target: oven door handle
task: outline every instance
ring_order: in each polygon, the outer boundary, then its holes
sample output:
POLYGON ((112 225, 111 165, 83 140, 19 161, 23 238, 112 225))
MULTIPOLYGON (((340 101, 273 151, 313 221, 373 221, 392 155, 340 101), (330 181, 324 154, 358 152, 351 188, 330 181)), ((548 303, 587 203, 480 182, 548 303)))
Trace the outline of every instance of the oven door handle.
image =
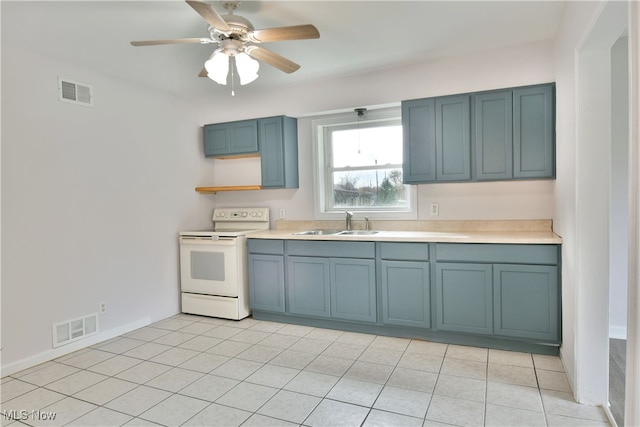
POLYGON ((212 237, 194 236, 181 236, 179 242, 189 244, 207 244, 230 245, 235 245, 237 238, 232 237, 210 236, 212 237))

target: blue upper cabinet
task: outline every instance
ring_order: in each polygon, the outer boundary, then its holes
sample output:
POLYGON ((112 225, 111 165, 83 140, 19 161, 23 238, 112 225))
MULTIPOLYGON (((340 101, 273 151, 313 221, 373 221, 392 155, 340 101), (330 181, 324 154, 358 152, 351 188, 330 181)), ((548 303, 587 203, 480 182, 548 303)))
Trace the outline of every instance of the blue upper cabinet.
POLYGON ((204 152, 206 157, 219 157, 243 155, 258 153, 258 128, 256 120, 245 120, 234 122, 204 125, 204 152))
POLYGON ((410 184, 414 183, 464 181, 471 179, 470 148, 470 95, 461 95, 436 98, 421 99, 402 102, 403 144, 403 182, 410 184))
POLYGON ((513 164, 512 160, 513 144, 513 132, 512 91, 499 91, 480 94, 474 96, 474 130, 475 176, 476 180, 508 180, 513 178, 513 164))
POLYGON ((279 116, 270 118, 259 119, 258 124, 260 148, 262 188, 299 188, 298 173, 297 127, 297 120, 291 117, 279 116))
POLYGON ((256 155, 261 157, 261 188, 299 188, 298 169, 297 123, 295 118, 283 116, 272 117, 216 124, 209 124, 204 126, 204 152, 206 157, 230 158, 256 155))
POLYGON ((525 179, 555 179, 555 83, 433 98, 418 99, 402 102, 402 117, 404 145, 404 183, 411 184, 438 182, 458 182, 525 179))
POLYGON ((436 157, 437 159, 436 174, 438 182, 449 181, 463 181, 471 179, 470 146, 470 96, 466 95, 437 98, 435 102, 436 113, 435 118, 436 157))
POLYGON ((411 183, 432 182, 436 180, 436 154, 435 131, 435 99, 429 98, 402 102, 403 150, 403 179, 405 183, 411 183))
POLYGON ((555 178, 555 97, 553 85, 541 85, 532 87, 517 89, 513 90, 514 126, 514 163, 513 176, 517 179, 542 178, 555 178))

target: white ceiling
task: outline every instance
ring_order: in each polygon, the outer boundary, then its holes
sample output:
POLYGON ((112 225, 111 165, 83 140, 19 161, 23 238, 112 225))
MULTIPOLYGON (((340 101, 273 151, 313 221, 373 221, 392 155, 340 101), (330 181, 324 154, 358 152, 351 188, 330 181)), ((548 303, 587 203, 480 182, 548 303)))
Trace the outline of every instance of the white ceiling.
MULTIPOLYGON (((244 1, 235 13, 250 20, 256 29, 303 24, 314 24, 320 32, 320 39, 267 43, 263 46, 300 64, 301 68, 293 74, 286 74, 265 64, 261 65, 258 80, 242 88, 244 94, 262 88, 363 73, 441 57, 494 49, 554 38, 564 5, 564 1, 413 1, 244 1)), ((201 97, 228 93, 229 88, 197 76, 216 45, 171 45, 132 47, 130 40, 143 40, 207 36, 207 23, 191 8, 181 0, 159 1, 4 1, 0 2, 2 24, 2 44, 12 44, 128 80, 194 99, 201 97)), ((226 13, 219 1, 212 1, 213 6, 222 14, 226 13)))

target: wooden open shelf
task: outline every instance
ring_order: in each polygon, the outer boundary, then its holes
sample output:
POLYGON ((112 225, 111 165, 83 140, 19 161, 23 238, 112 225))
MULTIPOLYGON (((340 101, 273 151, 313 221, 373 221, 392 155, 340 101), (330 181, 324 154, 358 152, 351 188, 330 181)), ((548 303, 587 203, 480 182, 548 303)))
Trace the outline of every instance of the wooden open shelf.
POLYGON ((246 185, 244 186, 228 186, 206 187, 195 187, 195 191, 202 193, 207 193, 214 194, 218 192, 227 191, 240 191, 259 190, 263 187, 259 185, 246 185))

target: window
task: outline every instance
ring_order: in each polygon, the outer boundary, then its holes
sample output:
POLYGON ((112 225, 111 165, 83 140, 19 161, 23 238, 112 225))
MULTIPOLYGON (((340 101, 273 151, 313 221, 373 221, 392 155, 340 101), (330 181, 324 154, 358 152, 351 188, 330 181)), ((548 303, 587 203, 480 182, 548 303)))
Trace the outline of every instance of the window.
POLYGON ((372 217, 399 218, 415 217, 413 210, 411 187, 402 183, 402 129, 399 109, 367 112, 363 117, 358 117, 354 112, 313 121, 316 136, 317 192, 317 217, 343 216, 345 210, 362 213, 372 217))

